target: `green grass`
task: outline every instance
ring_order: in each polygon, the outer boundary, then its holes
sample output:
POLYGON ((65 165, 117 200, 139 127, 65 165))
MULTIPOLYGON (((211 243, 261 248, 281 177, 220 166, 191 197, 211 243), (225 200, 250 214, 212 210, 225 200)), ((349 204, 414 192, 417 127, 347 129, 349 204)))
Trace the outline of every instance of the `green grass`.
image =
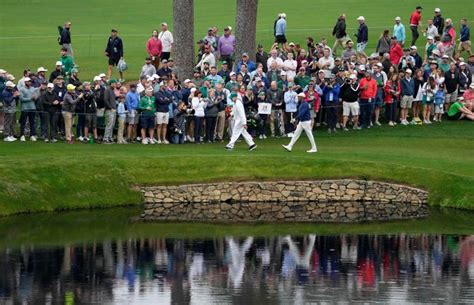
POLYGON ((211 238, 229 236, 248 236, 265 237, 291 234, 293 236, 309 234, 329 235, 350 234, 452 234, 458 235, 463 234, 469 235, 474 233, 474 221, 473 212, 433 209, 428 218, 408 220, 376 222, 353 224, 314 224, 276 223, 239 224, 181 223, 142 223, 130 222, 130 218, 139 215, 141 210, 137 208, 118 208, 113 209, 94 211, 77 211, 61 213, 43 213, 32 215, 17 215, 0 219, 0 249, 32 246, 37 247, 70 245, 108 240, 135 238, 182 238, 186 239, 203 238, 211 238))
MULTIPOLYGON (((72 34, 76 63, 80 66, 81 78, 88 79, 107 69, 107 63, 104 54, 105 44, 112 27, 117 27, 124 42, 126 59, 129 65, 129 70, 126 75, 128 80, 137 79, 145 56, 145 43, 153 29, 165 20, 172 26, 172 0, 151 1, 147 0, 126 1, 122 0, 106 0, 98 1, 88 0, 74 1, 52 0, 3 0, 1 4, 0 17, 0 67, 11 72, 19 78, 24 68, 35 69, 40 66, 44 66, 51 70, 58 58, 57 25, 62 25, 66 20, 73 21, 72 34)), ((357 25, 355 19, 360 15, 365 15, 369 29, 369 42, 368 51, 372 52, 379 36, 384 28, 392 29, 394 16, 400 16, 407 27, 407 41, 412 37, 408 27, 409 17, 415 6, 422 4, 425 9, 423 20, 432 18, 434 7, 441 7, 444 16, 454 19, 458 30, 460 18, 474 19, 474 2, 469 0, 456 1, 429 0, 421 2, 417 0, 391 1, 387 0, 374 1, 366 0, 324 0, 313 2, 304 0, 282 1, 276 2, 272 0, 260 0, 258 9, 257 40, 268 48, 273 40, 273 22, 277 14, 284 11, 288 17, 288 39, 304 46, 306 37, 310 35, 317 39, 327 37, 332 45, 331 32, 338 15, 343 12, 347 14, 348 34, 354 35, 357 25)), ((202 38, 209 26, 217 26, 221 31, 227 25, 235 26, 235 0, 195 0, 195 38, 202 38)), ((423 47, 424 42, 421 37, 418 42, 419 47, 423 47)))
POLYGON ((238 180, 318 179, 350 177, 398 182, 427 189, 430 193, 429 202, 434 206, 474 209, 474 125, 471 121, 449 122, 428 126, 398 126, 392 129, 386 126, 367 130, 329 135, 321 130, 316 133, 319 150, 318 154, 306 154, 309 144, 304 135, 294 148, 294 153, 287 153, 281 147, 288 139, 279 139, 258 141, 259 148, 253 152, 248 152, 244 143, 239 143, 233 152, 224 151, 224 144, 154 146, 78 144, 74 145, 38 143, 0 143, 0 215, 7 215, 16 213, 141 204, 142 200, 141 194, 130 187, 139 184, 149 185, 238 180))

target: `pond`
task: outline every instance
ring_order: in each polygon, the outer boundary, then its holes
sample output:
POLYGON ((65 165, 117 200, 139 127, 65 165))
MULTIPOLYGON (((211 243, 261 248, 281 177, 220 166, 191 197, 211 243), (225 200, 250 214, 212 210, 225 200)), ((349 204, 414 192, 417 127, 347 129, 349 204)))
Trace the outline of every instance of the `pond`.
POLYGON ((440 303, 472 303, 474 296, 474 218, 472 213, 456 211, 434 211, 428 219, 351 225, 343 224, 266 224, 244 225, 172 223, 129 223, 130 216, 139 214, 139 209, 117 209, 109 210, 41 214, 0 218, 0 304, 296 304, 319 303, 440 303))

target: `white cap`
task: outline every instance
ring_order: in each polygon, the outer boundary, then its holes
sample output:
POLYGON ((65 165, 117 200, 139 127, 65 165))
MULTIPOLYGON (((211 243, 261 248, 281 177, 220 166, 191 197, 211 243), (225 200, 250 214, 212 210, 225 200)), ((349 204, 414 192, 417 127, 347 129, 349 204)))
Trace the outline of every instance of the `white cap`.
POLYGON ((96 82, 94 81, 99 81, 102 79, 98 76, 94 76, 93 81, 96 82))
POLYGON ((355 74, 351 74, 349 77, 351 79, 355 79, 353 80, 357 79, 357 76, 355 74))
POLYGON ((155 80, 156 79, 152 77, 148 77, 147 80, 149 82, 151 82, 155 80))
POLYGON ((190 91, 192 93, 193 93, 198 89, 194 88, 191 88, 190 91))
POLYGON ((153 88, 151 87, 149 87, 145 89, 147 90, 145 91, 149 92, 153 92, 153 88))
POLYGON ((462 61, 462 62, 459 63, 460 66, 462 66, 466 65, 466 63, 462 61))
POLYGON ((15 84, 11 81, 7 81, 5 85, 7 86, 5 87, 15 87, 15 84))
POLYGON ((427 36, 427 40, 432 40, 435 38, 432 36, 427 36))
POLYGON ((443 59, 449 59, 449 56, 445 54, 445 55, 442 56, 443 59))
POLYGON ((364 16, 360 16, 356 19, 359 21, 365 21, 365 17, 364 16))
POLYGON ((381 68, 383 68, 383 64, 379 62, 380 63, 378 63, 375 65, 381 68))
POLYGON ((160 76, 156 74, 153 74, 151 77, 155 79, 160 79, 160 76))
POLYGON ((433 49, 432 54, 440 56, 438 55, 440 55, 440 51, 438 50, 434 50, 433 49))
POLYGON ((308 61, 307 60, 303 60, 302 59, 301 64, 308 63, 308 61))
POLYGON ((192 81, 190 79, 186 79, 185 78, 184 83, 188 83, 192 81))
POLYGON ((47 72, 48 70, 43 67, 39 67, 37 70, 38 74, 40 72, 47 72))
POLYGON ((413 46, 410 47, 410 49, 415 50, 417 50, 417 47, 413 45, 413 46))
POLYGON ((435 8, 434 12, 436 13, 440 13, 441 12, 440 8, 435 8))
POLYGON ((282 76, 286 76, 288 74, 284 71, 281 71, 280 75, 282 76))
POLYGON ((412 74, 412 70, 410 69, 406 69, 405 73, 409 73, 412 74))
POLYGON ((24 79, 24 83, 25 82, 31 81, 31 78, 27 77, 25 77, 24 79))
POLYGON ((165 22, 162 22, 161 25, 163 26, 167 26, 169 25, 165 22))
POLYGON ((55 65, 58 66, 62 66, 62 62, 61 61, 57 61, 55 65))
POLYGON ((101 79, 102 78, 106 77, 106 74, 105 73, 101 73, 98 75, 101 79))
POLYGON ((279 15, 283 18, 286 18, 286 13, 281 13, 281 15, 279 15))
POLYGON ((232 76, 237 74, 235 72, 231 72, 229 75, 232 76))
POLYGON ((4 74, 8 72, 7 71, 3 69, 0 69, 0 74, 4 74))
POLYGON ((299 97, 306 97, 306 95, 302 92, 297 95, 299 97))
POLYGON ((229 29, 227 30, 232 31, 232 27, 230 26, 226 26, 225 29, 229 29))
POLYGON ((13 81, 14 79, 15 81, 15 77, 11 74, 7 74, 7 80, 13 81))
POLYGON ((47 86, 47 88, 54 88, 54 84, 52 83, 48 83, 47 86))
POLYGON ((395 16, 395 21, 400 21, 401 19, 398 15, 396 18, 395 16))
POLYGON ((358 67, 360 71, 365 71, 366 69, 364 65, 359 65, 359 67, 358 67))

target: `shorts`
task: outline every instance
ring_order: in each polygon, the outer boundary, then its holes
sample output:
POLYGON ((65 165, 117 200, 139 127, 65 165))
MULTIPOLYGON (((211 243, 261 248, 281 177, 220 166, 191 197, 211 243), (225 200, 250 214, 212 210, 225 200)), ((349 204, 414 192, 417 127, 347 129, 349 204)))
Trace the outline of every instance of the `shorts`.
POLYGON ((435 105, 435 114, 444 114, 444 106, 442 105, 437 105, 439 104, 435 105))
POLYGON ((97 115, 94 113, 86 113, 85 118, 85 127, 90 128, 96 128, 97 126, 97 115))
POLYGON ((343 116, 344 116, 348 117, 349 115, 358 116, 360 113, 360 109, 359 102, 343 102, 343 116))
POLYGON ((155 113, 156 117, 156 124, 159 125, 164 124, 168 124, 169 122, 169 114, 168 112, 162 113, 164 112, 157 112, 155 113))
POLYGON ((108 62, 109 65, 112 66, 117 66, 119 61, 120 61, 120 58, 117 58, 109 57, 108 62))
POLYGON ((449 116, 448 114, 448 120, 459 120, 462 114, 463 113, 459 112, 453 116, 449 116))
POLYGON ((400 103, 400 107, 403 109, 412 108, 414 98, 412 97, 414 96, 402 96, 400 103))
POLYGON ((151 114, 146 114, 142 115, 140 124, 142 129, 151 129, 155 127, 155 116, 151 114))
POLYGON ((445 98, 445 104, 448 104, 453 103, 457 101, 458 95, 457 91, 455 91, 451 93, 446 93, 445 98))
POLYGON ((139 121, 139 114, 138 116, 137 111, 132 109, 127 113, 127 117, 126 121, 128 124, 137 125, 139 121))
POLYGON ((163 59, 169 60, 170 56, 170 52, 162 52, 160 56, 161 60, 165 60, 163 59))
POLYGON ((382 107, 384 106, 383 95, 384 94, 377 94, 377 95, 374 100, 375 106, 378 107, 382 107))
POLYGON ((280 43, 286 43, 287 41, 286 37, 284 36, 286 35, 278 35, 276 36, 275 37, 275 42, 280 43))

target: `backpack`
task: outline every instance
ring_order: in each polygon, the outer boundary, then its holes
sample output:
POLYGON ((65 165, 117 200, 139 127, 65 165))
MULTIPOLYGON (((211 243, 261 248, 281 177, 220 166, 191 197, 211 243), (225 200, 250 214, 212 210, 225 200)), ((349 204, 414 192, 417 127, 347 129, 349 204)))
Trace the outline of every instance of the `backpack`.
POLYGON ((62 45, 61 40, 61 36, 63 29, 63 27, 62 26, 58 26, 58 29, 59 35, 57 39, 59 45, 62 45))

